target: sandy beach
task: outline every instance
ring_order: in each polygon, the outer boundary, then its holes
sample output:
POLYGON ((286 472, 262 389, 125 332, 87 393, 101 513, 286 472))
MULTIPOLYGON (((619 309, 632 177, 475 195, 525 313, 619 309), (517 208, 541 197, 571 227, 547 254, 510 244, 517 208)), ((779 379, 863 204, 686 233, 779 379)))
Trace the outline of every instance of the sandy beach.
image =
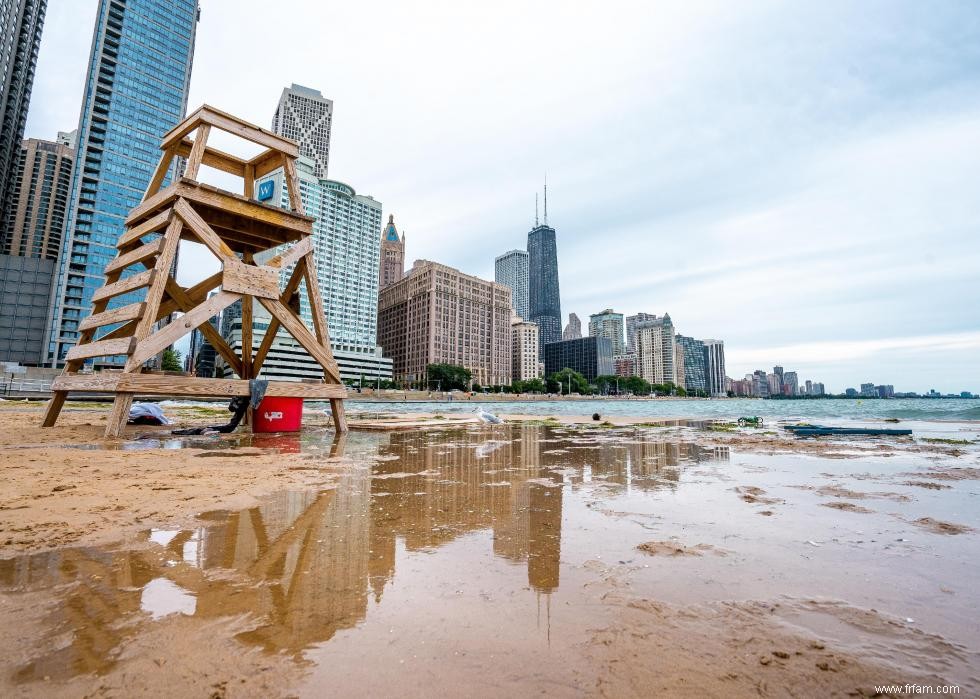
MULTIPOLYGON (((119 440, 103 440, 105 406, 69 404, 57 428, 40 429, 41 405, 0 402, 0 543, 0 597, 6 622, 0 630, 0 689, 4 696, 311 696, 338 695, 767 696, 876 696, 884 685, 957 686, 962 697, 980 694, 980 595, 979 423, 923 424, 914 438, 795 439, 774 425, 758 430, 702 421, 506 415, 502 425, 483 425, 470 415, 368 413, 352 416, 350 434, 337 440, 323 414, 309 410, 302 434, 171 436, 168 428, 130 427, 119 440)), ((221 423, 223 409, 188 405, 166 409, 179 426, 221 423)))

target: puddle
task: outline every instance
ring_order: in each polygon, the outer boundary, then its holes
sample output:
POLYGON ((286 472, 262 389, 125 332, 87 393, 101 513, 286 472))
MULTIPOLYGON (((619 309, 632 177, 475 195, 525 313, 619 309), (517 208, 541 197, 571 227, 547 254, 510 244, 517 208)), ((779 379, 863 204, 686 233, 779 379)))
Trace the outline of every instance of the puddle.
MULTIPOLYGON (((126 649, 169 628, 225 629, 220 641, 300 661, 299 694, 312 694, 327 681, 339 693, 415 694, 468 685, 476 695, 540 691, 575 695, 601 671, 582 656, 595 630, 622 620, 614 596, 627 594, 689 609, 726 600, 828 597, 917 622, 972 652, 978 645, 976 581, 980 559, 976 536, 939 537, 908 524, 933 512, 976 528, 975 482, 949 482, 950 489, 929 490, 884 482, 911 495, 907 500, 866 499, 867 513, 856 514, 820 506, 832 500, 820 485, 869 490, 840 472, 841 463, 812 457, 746 455, 722 447, 658 438, 655 430, 628 428, 577 432, 538 426, 476 426, 442 431, 372 434, 334 443, 320 434, 223 436, 219 439, 183 438, 178 448, 301 451, 314 462, 343 453, 346 462, 329 491, 282 491, 243 511, 207 511, 187 530, 146 530, 137 540, 110 547, 70 548, 0 560, 0 591, 9 618, 24 626, 30 639, 20 654, 6 654, 8 674, 19 684, 119 675, 129 662, 126 649), (239 626, 213 626, 232 619, 239 626)), ((220 667, 225 649, 217 642, 198 651, 220 667)), ((888 467, 907 476, 917 465, 904 457, 888 467)), ((882 460, 864 459, 850 468, 865 474, 882 460)))

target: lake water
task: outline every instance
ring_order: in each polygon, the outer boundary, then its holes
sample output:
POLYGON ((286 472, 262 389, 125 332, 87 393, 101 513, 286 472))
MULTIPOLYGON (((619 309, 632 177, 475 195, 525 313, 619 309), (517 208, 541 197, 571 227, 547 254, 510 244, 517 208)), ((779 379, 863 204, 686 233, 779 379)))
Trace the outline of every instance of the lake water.
POLYGON ((837 420, 873 421, 891 418, 906 420, 980 421, 980 399, 850 399, 794 400, 732 399, 700 400, 693 399, 542 401, 495 401, 491 403, 465 400, 421 402, 403 401, 358 401, 354 398, 347 402, 349 412, 413 412, 446 414, 473 412, 479 404, 489 411, 501 414, 523 414, 565 416, 574 415, 590 415, 597 412, 603 415, 659 418, 730 419, 742 416, 761 416, 765 418, 808 421, 837 420))

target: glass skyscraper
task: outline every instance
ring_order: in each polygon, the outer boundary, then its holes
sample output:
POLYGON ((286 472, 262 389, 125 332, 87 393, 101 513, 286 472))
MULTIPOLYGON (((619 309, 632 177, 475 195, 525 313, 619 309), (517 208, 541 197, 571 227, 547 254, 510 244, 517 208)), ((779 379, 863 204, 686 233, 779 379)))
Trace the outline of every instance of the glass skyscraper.
POLYGON ((675 338, 677 344, 683 349, 683 364, 685 387, 688 393, 698 391, 708 393, 707 380, 707 353, 704 342, 694 338, 677 334, 675 338))
POLYGON ((528 233, 528 260, 529 320, 539 325, 539 338, 540 356, 544 358, 544 350, 547 344, 561 341, 562 337, 559 281, 557 257, 556 230, 545 224, 538 225, 528 233))
MULTIPOLYGON (((72 191, 49 324, 48 364, 62 365, 66 352, 78 341, 77 325, 91 311, 93 293, 103 284, 103 268, 116 254, 116 241, 124 229, 124 218, 140 201, 161 155, 160 140, 185 116, 198 15, 198 0, 99 0, 78 130, 78 139, 72 191)), ((135 302, 137 293, 115 298, 111 307, 135 302)), ((125 361, 124 356, 99 360, 105 364, 125 361)))
POLYGON ((516 314, 523 320, 529 320, 528 297, 528 252, 521 250, 512 250, 495 258, 495 282, 510 287, 512 294, 512 306, 516 314))

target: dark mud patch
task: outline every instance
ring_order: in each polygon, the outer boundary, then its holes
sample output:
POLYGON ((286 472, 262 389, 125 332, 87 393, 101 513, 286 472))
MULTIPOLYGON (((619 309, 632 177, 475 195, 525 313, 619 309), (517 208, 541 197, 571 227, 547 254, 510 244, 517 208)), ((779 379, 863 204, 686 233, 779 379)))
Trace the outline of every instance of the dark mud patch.
POLYGON ((903 485, 928 489, 939 490, 952 488, 952 486, 926 481, 905 481, 903 485))
POLYGON ((764 504, 768 505, 777 504, 784 502, 783 500, 776 498, 766 497, 766 490, 755 486, 738 486, 733 489, 740 497, 744 501, 751 504, 764 504))
POLYGON ((873 510, 848 502, 828 502, 824 503, 821 503, 822 506, 843 511, 857 513, 873 513, 873 510))
POLYGON ((924 517, 913 521, 911 523, 921 528, 936 534, 951 535, 963 534, 975 531, 969 526, 937 520, 931 517, 924 517))

